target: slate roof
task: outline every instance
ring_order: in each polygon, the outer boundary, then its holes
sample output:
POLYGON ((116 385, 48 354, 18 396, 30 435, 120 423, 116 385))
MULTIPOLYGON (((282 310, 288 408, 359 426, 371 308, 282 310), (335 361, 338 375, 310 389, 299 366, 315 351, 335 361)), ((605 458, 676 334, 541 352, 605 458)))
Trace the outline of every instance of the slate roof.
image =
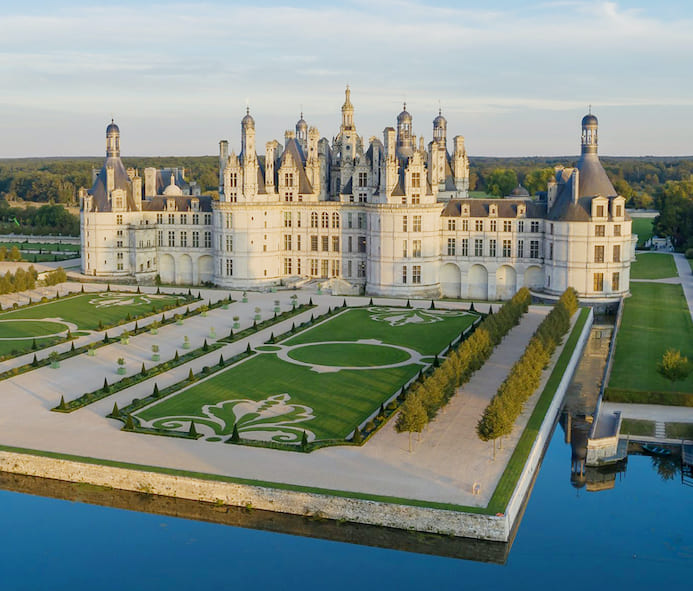
POLYGON ((518 218, 517 211, 518 205, 523 204, 526 206, 526 213, 524 218, 544 218, 546 214, 546 204, 529 200, 495 199, 450 199, 440 215, 444 217, 462 217, 462 204, 468 204, 470 207, 469 217, 489 217, 490 205, 493 204, 497 206, 497 218, 518 218))
POLYGON ((126 208, 128 211, 137 209, 133 199, 131 182, 122 161, 119 157, 107 157, 103 166, 97 175, 92 187, 88 192, 93 198, 92 211, 108 212, 112 210, 111 204, 108 198, 107 184, 107 168, 111 166, 114 170, 114 189, 123 189, 126 193, 126 208))
POLYGON ((199 196, 155 196, 142 201, 142 211, 166 211, 168 200, 173 199, 176 203, 176 211, 183 212, 187 212, 192 211, 191 204, 191 199, 199 199, 199 212, 212 212, 212 197, 207 195, 199 196))

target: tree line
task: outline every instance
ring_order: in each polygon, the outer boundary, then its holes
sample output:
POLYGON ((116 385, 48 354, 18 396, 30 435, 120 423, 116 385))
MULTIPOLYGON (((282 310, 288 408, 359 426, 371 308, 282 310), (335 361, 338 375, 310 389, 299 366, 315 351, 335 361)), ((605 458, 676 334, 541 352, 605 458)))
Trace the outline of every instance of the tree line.
POLYGON ((6 202, 0 199, 0 234, 8 234, 12 233, 19 234, 46 235, 80 236, 80 224, 79 217, 71 213, 61 205, 43 205, 39 207, 30 206, 26 207, 12 207, 6 202))
POLYGON ((485 410, 477 425, 477 434, 482 441, 493 441, 493 457, 495 457, 497 439, 510 434, 518 417, 521 413, 525 403, 538 387, 542 373, 549 363, 552 353, 570 328, 570 320, 578 307, 577 292, 572 288, 568 288, 561 296, 557 303, 536 330, 522 356, 514 365, 485 410))
POLYGON ((34 288, 35 287, 38 274, 35 267, 31 266, 26 270, 20 267, 13 273, 9 271, 0 276, 0 294, 5 294, 14 293, 34 288))
POLYGON ((522 288, 494 314, 490 312, 466 340, 461 340, 456 349, 451 347, 445 359, 430 375, 420 374, 420 379, 409 388, 396 421, 395 427, 398 432, 408 432, 411 452, 411 433, 420 433, 439 411, 452 397, 458 387, 469 381, 473 373, 483 366, 495 347, 510 330, 519 323, 521 316, 527 312, 531 299, 531 294, 527 288, 522 288))

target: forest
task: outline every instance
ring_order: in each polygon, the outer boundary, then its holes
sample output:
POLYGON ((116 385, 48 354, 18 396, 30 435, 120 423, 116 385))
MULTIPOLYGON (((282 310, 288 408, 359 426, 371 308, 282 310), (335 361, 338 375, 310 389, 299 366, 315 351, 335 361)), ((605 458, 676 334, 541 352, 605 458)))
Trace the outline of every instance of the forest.
MULTIPOLYGON (((56 204, 76 205, 79 187, 91 187, 93 170, 102 167, 103 158, 89 158, 36 158, 0 160, 0 232, 47 233, 78 234, 78 220, 56 204), (40 207, 25 207, 27 203, 35 204, 40 207)), ((693 249, 693 157, 602 157, 601 160, 617 191, 626 198, 628 207, 660 210, 661 214, 655 224, 655 232, 662 236, 670 236, 677 250, 693 249)), ((516 157, 512 158, 474 157, 470 159, 470 188, 473 196, 505 197, 520 183, 533 195, 545 189, 556 165, 575 166, 577 157, 516 157)), ((197 182, 203 192, 217 197, 218 181, 218 160, 216 156, 194 157, 142 157, 122 158, 125 166, 141 170, 146 167, 181 167, 186 169, 186 178, 197 182)))

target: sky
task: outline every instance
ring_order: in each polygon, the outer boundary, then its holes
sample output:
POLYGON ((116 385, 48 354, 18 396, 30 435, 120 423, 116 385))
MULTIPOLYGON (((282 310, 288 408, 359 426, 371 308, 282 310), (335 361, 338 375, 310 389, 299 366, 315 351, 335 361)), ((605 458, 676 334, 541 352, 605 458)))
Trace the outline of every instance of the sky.
POLYGON ((414 133, 431 140, 432 120, 440 107, 448 122, 448 137, 464 135, 470 156, 573 155, 579 151, 580 120, 590 105, 600 121, 600 153, 610 155, 693 155, 693 4, 687 0, 540 1, 502 0, 377 0, 285 2, 265 0, 151 3, 145 0, 112 2, 0 0, 0 158, 46 156, 96 156, 105 153, 105 127, 113 116, 120 127, 122 155, 217 155, 219 139, 229 139, 231 149, 240 150, 240 121, 248 104, 256 123, 258 152, 273 138, 283 143, 284 130, 293 128, 300 113, 329 140, 338 132, 345 85, 351 85, 357 131, 367 139, 393 125, 404 101, 413 117, 414 133))

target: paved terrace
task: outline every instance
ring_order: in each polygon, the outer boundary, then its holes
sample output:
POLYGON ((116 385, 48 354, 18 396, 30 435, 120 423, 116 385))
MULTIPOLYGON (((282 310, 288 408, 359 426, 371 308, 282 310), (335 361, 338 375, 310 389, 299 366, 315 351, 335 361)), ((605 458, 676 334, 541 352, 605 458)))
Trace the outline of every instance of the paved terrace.
MULTIPOLYGON (((515 429, 493 462, 491 444, 479 441, 474 430, 481 413, 516 360, 520 357, 529 339, 550 308, 533 306, 520 324, 509 333, 486 364, 427 429, 411 454, 408 450, 408 434, 396 434, 393 419, 364 447, 333 447, 306 454, 122 432, 122 422, 104 418, 116 401, 121 408, 135 398, 150 394, 156 381, 161 388, 186 378, 191 367, 196 372, 217 362, 220 352, 226 358, 267 341, 271 331, 278 335, 298 323, 342 303, 343 298, 301 291, 284 291, 276 293, 249 292, 249 303, 241 303, 241 292, 231 292, 236 301, 228 310, 218 309, 186 320, 182 326, 170 325, 160 328, 157 337, 147 333, 132 337, 127 347, 116 343, 98 349, 94 358, 81 355, 62 362, 60 371, 44 367, 0 383, 0 444, 135 463, 269 481, 486 507, 542 388, 530 400, 515 429), (151 343, 160 344, 162 360, 170 359, 187 334, 193 347, 199 347, 215 326, 219 338, 228 335, 235 314, 241 317, 241 329, 251 325, 255 307, 262 308, 262 319, 273 316, 273 300, 280 300, 283 311, 290 308, 290 296, 297 292, 301 303, 311 297, 318 307, 225 347, 70 414, 50 412, 64 394, 67 400, 102 386, 105 375, 111 383, 116 380, 116 359, 125 356, 129 374, 138 372, 143 362, 150 367, 151 343), (480 487, 480 495, 471 494, 476 482, 480 487)), ((224 298, 230 291, 200 289, 204 301, 224 298)), ((365 305, 369 298, 347 297, 348 305, 365 305)), ((468 303, 440 302, 439 307, 468 308, 468 303)), ((403 304, 401 300, 374 298, 376 304, 403 304)), ((113 337, 130 326, 126 325, 108 332, 113 337)), ((77 344, 102 337, 98 334, 80 339, 77 344)), ((0 364, 0 371, 16 364, 10 361, 0 364)), ((475 303, 477 309, 487 309, 487 303, 475 303)), ((412 303, 426 308, 429 301, 412 303)))

